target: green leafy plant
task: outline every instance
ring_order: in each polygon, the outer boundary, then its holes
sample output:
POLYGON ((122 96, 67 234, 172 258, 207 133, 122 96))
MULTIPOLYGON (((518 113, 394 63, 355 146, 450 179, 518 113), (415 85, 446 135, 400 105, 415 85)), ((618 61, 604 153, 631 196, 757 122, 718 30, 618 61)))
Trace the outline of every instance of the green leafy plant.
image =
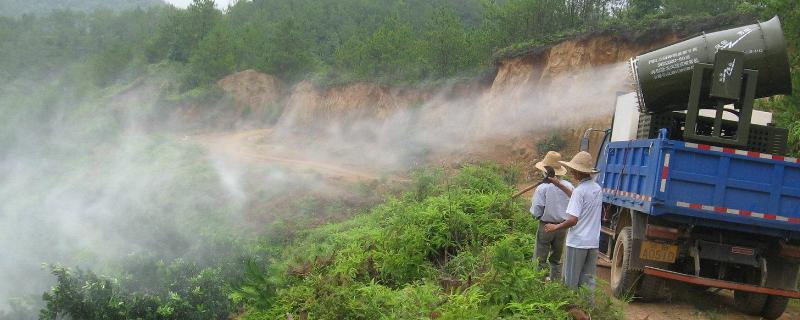
POLYGON ((150 267, 139 270, 155 271, 141 274, 132 274, 124 278, 115 278, 100 276, 92 272, 79 269, 72 270, 61 266, 50 266, 51 272, 56 278, 56 285, 42 296, 46 304, 39 314, 41 319, 61 319, 66 316, 75 319, 226 319, 234 310, 234 306, 228 298, 228 279, 221 278, 220 268, 202 268, 195 264, 177 260, 169 264, 158 262, 151 262, 150 267))
POLYGON ((580 305, 603 319, 620 317, 611 299, 600 299, 596 306, 592 306, 585 297, 554 282, 544 282, 545 273, 531 260, 536 226, 521 204, 508 199, 511 188, 503 177, 503 170, 495 164, 465 165, 452 176, 431 179, 431 175, 418 173, 414 188, 405 196, 390 199, 366 213, 349 220, 315 228, 288 245, 280 260, 285 261, 285 267, 274 267, 285 271, 284 276, 255 278, 273 282, 260 287, 264 296, 274 294, 274 301, 270 307, 245 299, 248 310, 243 319, 269 319, 289 315, 319 319, 434 318, 451 319, 494 319, 499 317, 524 318, 543 313, 548 318, 566 318, 566 305, 580 305))

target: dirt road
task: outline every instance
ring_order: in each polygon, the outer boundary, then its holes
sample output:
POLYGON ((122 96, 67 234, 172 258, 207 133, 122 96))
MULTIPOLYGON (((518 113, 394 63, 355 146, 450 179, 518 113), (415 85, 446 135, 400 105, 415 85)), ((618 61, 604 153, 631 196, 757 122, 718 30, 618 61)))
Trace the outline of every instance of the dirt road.
POLYGON ((187 136, 184 140, 202 145, 214 152, 221 152, 234 159, 281 166, 293 170, 301 172, 311 171, 327 177, 352 182, 368 180, 379 180, 384 179, 390 181, 406 182, 410 180, 401 177, 379 173, 335 163, 318 161, 309 158, 307 154, 301 151, 303 146, 288 146, 269 143, 268 139, 272 132, 271 129, 255 129, 255 130, 187 136))
MULTIPOLYGON (((631 320, 674 320, 678 319, 693 320, 757 320, 761 317, 748 316, 738 311, 734 303, 732 291, 724 290, 717 292, 712 290, 701 292, 687 291, 680 296, 669 301, 653 302, 639 302, 635 301, 624 305, 625 318, 631 320)), ((781 320, 800 319, 800 305, 795 302, 789 305, 781 320)), ((610 276, 610 269, 603 267, 598 267, 598 277, 607 283, 610 276)))

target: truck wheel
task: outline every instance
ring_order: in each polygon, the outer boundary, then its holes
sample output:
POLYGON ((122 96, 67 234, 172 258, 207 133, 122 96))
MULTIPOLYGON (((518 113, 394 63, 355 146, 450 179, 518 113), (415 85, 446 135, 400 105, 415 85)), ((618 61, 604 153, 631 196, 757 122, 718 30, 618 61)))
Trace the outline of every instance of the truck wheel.
POLYGON ((635 286, 642 274, 640 270, 632 269, 631 262, 633 244, 632 231, 631 227, 624 227, 617 237, 614 248, 612 260, 611 273, 611 287, 613 295, 618 298, 623 298, 632 296, 635 292, 635 286))
POLYGON ((655 301, 666 298, 668 295, 666 291, 666 281, 663 279, 646 275, 642 275, 642 276, 637 292, 644 300, 649 301, 655 301))
MULTIPOLYGON (((737 309, 747 314, 757 316, 761 314, 767 299, 768 295, 736 290, 734 292, 734 299, 737 309)), ((757 285, 760 283, 761 275, 761 271, 755 268, 751 268, 740 272, 740 279, 743 283, 757 285)))
MULTIPOLYGON (((777 288, 789 290, 794 290, 797 288, 798 272, 800 269, 800 265, 777 257, 767 257, 768 273, 766 287, 777 288)), ((788 303, 788 298, 779 296, 767 296, 766 302, 760 315, 766 319, 778 319, 784 312, 788 303)))
POLYGON ((766 302, 760 316, 768 320, 778 319, 784 312, 787 307, 790 298, 778 296, 770 296, 766 298, 766 302))
POLYGON ((742 291, 734 291, 734 301, 737 308, 741 311, 750 315, 756 315, 756 316, 761 314, 767 300, 768 295, 748 292, 742 291))

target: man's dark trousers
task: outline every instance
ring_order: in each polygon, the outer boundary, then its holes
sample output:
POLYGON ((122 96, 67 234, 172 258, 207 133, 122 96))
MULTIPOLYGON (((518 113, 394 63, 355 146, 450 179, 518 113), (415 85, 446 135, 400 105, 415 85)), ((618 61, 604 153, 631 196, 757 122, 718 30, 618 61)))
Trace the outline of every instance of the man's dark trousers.
POLYGON ((562 267, 561 260, 565 245, 565 240, 568 230, 566 229, 548 233, 544 231, 544 225, 548 222, 540 221, 536 239, 535 260, 537 258, 540 268, 545 268, 549 265, 549 276, 551 280, 561 281, 562 267))

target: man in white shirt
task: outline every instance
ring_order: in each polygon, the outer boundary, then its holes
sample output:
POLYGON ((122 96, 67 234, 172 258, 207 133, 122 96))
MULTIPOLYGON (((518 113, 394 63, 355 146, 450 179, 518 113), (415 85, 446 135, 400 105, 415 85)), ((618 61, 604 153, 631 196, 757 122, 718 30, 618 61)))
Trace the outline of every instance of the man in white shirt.
MULTIPOLYGON (((567 230, 562 230, 554 232, 545 232, 543 226, 547 224, 558 224, 567 219, 566 211, 569 200, 569 196, 546 179, 544 183, 540 184, 536 189, 532 199, 531 213, 534 218, 539 220, 539 228, 537 229, 535 255, 540 267, 544 269, 549 265, 549 279, 561 281, 561 261, 567 230)), ((547 179, 547 167, 551 168, 555 176, 559 177, 560 183, 572 189, 572 184, 560 177, 567 173, 567 169, 559 163, 562 155, 553 151, 549 151, 543 160, 534 164, 547 179)))
POLYGON ((561 164, 568 168, 571 175, 580 182, 575 189, 571 190, 556 179, 551 179, 552 183, 566 193, 570 194, 570 200, 566 210, 569 217, 562 223, 545 225, 545 231, 552 232, 569 228, 566 240, 566 246, 564 266, 564 284, 572 288, 577 288, 583 286, 593 290, 595 286, 594 278, 596 271, 601 223, 602 201, 602 187, 593 180, 591 175, 598 172, 593 166, 593 161, 591 155, 585 151, 581 151, 569 162, 562 161, 561 164))

